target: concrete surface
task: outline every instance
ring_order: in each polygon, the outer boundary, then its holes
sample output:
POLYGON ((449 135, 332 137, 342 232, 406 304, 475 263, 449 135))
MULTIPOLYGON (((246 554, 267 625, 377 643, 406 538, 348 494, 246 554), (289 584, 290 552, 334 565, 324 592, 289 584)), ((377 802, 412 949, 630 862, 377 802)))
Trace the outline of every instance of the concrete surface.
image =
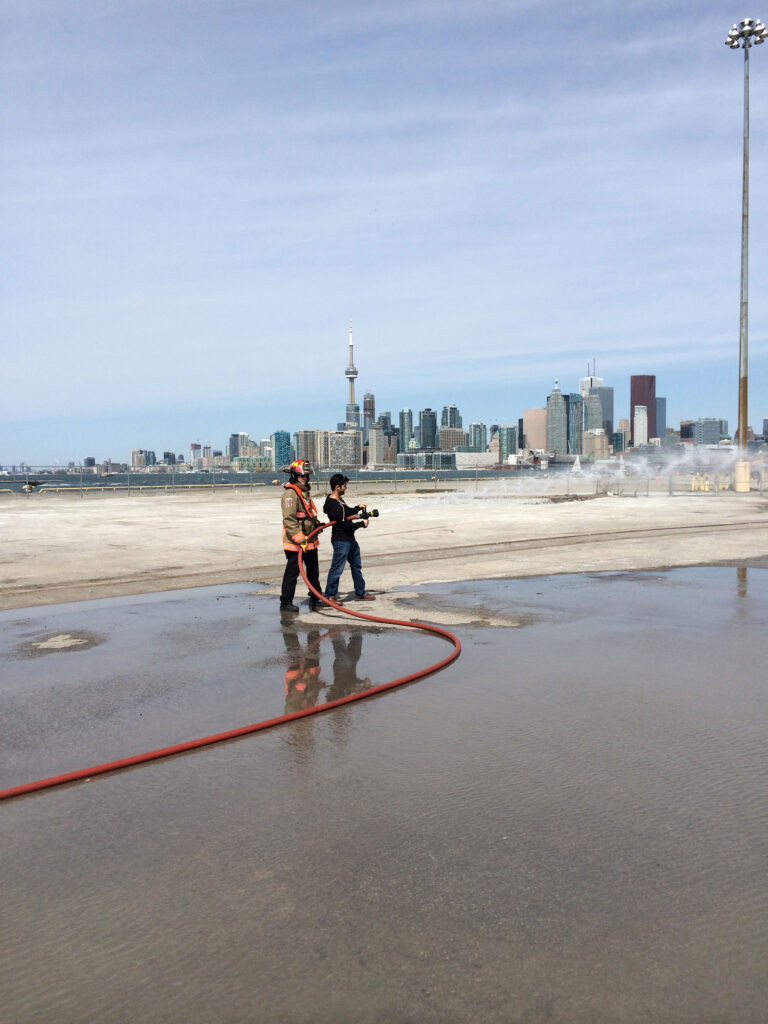
MULTIPOLYGON (((768 557, 768 500, 759 494, 741 495, 726 492, 667 494, 665 481, 655 483, 646 496, 646 480, 623 486, 623 492, 597 496, 595 481, 581 481, 582 500, 559 483, 561 501, 556 500, 558 487, 500 481, 487 486, 471 485, 444 491, 353 491, 349 502, 366 501, 382 515, 359 534, 368 586, 378 591, 433 582, 514 577, 593 570, 628 570, 735 562, 768 557)), ((0 504, 3 547, 0 563, 0 609, 94 598, 247 581, 265 583, 275 595, 284 566, 280 537, 279 488, 267 488, 243 493, 70 496, 46 494, 5 497, 0 504)), ((331 547, 326 534, 321 543, 321 576, 328 569, 331 547)), ((573 493, 579 483, 566 482, 573 493)))

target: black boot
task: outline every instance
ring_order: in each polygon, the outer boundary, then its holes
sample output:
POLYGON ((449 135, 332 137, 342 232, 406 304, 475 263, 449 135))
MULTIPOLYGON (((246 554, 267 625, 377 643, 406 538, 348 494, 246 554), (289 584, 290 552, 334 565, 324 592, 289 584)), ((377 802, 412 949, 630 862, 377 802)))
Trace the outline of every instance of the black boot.
POLYGON ((290 602, 283 602, 281 599, 280 606, 280 612, 289 612, 296 613, 300 610, 297 606, 290 602))
POLYGON ((322 607, 323 603, 319 599, 313 596, 310 596, 309 601, 309 611, 312 612, 318 611, 322 607))

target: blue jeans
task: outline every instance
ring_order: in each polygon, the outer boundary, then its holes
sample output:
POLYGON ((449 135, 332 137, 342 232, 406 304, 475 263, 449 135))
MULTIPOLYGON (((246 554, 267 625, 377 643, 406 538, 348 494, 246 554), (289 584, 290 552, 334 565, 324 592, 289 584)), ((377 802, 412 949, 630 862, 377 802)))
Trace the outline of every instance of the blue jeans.
POLYGON ((365 593, 365 582, 362 574, 360 549, 356 539, 332 541, 333 557, 327 580, 325 591, 325 596, 333 599, 337 597, 339 581, 346 563, 349 563, 352 575, 355 593, 359 597, 365 593))

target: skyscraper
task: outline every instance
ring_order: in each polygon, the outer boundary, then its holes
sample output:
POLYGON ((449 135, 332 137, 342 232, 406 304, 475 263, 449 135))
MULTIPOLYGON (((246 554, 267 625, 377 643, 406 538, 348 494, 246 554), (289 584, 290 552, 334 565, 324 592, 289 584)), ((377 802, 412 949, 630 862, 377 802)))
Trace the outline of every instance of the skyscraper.
POLYGON ((602 410, 603 421, 601 425, 610 438, 614 430, 614 387, 597 386, 589 388, 589 395, 597 395, 600 399, 602 410))
POLYGON ((546 419, 546 450, 553 455, 562 455, 568 453, 568 414, 566 398, 559 389, 557 379, 551 393, 547 398, 546 419))
POLYGON ((639 404, 634 406, 632 423, 633 427, 633 432, 634 446, 639 447, 648 443, 648 412, 647 407, 639 404))
POLYGON ((445 427, 462 428, 462 418, 457 407, 454 405, 443 406, 441 417, 441 427, 445 427))
POLYGON ((272 455, 272 469, 279 470, 284 467, 288 467, 293 459, 293 454, 291 444, 291 437, 289 431, 277 431, 271 435, 272 455))
POLYGON ((590 392, 592 390, 602 387, 603 383, 603 379, 596 376, 594 374, 590 375, 588 366, 588 375, 579 381, 579 393, 584 400, 590 392))
POLYGON ((413 433, 413 414, 411 409, 402 409, 399 413, 399 450, 407 453, 413 433))
POLYGON ((368 391, 364 394, 363 405, 363 442, 367 443, 369 436, 370 425, 376 420, 375 411, 375 397, 372 392, 368 391))
POLYGON ((583 400, 584 410, 583 409, 584 430, 603 429, 603 409, 599 395, 589 392, 583 400))
MULTIPOLYGON (((580 455, 582 451, 582 436, 586 426, 585 403, 580 394, 570 393, 566 398, 568 429, 568 453, 574 455, 580 455)), ((592 401, 596 404, 596 414, 593 408, 593 414, 597 420, 597 426, 601 427, 602 409, 599 400, 593 397, 592 401)), ((589 402, 589 396, 586 401, 589 402)))
POLYGON ((547 450, 547 409, 542 408, 524 410, 523 417, 523 430, 527 448, 533 450, 547 450))
POLYGON ((518 448, 518 432, 516 426, 500 426, 498 430, 499 450, 499 464, 506 464, 510 455, 516 455, 518 448))
POLYGON ((642 406, 646 407, 647 421, 647 431, 645 443, 649 437, 657 437, 656 429, 656 375, 632 375, 630 379, 630 423, 632 431, 632 440, 634 444, 638 444, 634 434, 635 424, 635 406, 642 406))
POLYGON ((476 450, 480 452, 485 452, 487 447, 487 428, 484 422, 476 422, 469 425, 468 433, 469 435, 469 445, 476 450))
POLYGON ((313 467, 319 467, 321 464, 321 450, 319 444, 319 439, 320 431, 314 430, 302 430, 295 432, 294 437, 296 459, 303 459, 308 460, 313 467))
POLYGON ((248 432, 239 432, 230 435, 228 447, 228 453, 230 458, 236 458, 246 454, 245 449, 250 439, 248 432))
POLYGON ((654 435, 663 439, 666 435, 666 397, 656 397, 656 430, 658 434, 654 435))
POLYGON ((425 448, 435 448, 437 441, 437 415, 435 411, 429 408, 420 411, 419 416, 420 442, 420 447, 425 448))
POLYGON ((348 394, 348 403, 346 409, 346 417, 345 421, 348 429, 360 429, 360 409, 355 400, 355 390, 354 383, 359 373, 354 365, 353 350, 352 323, 350 319, 349 338, 349 363, 345 371, 345 376, 348 382, 349 387, 348 394))

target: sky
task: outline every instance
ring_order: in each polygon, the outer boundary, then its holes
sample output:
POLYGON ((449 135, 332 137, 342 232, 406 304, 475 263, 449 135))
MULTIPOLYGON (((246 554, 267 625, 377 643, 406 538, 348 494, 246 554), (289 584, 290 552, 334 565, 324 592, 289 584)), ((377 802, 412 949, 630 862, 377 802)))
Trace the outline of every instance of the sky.
MULTIPOLYGON (((131 447, 187 452, 192 440, 223 449, 231 432, 247 431, 257 441, 277 430, 332 429, 344 418, 349 321, 354 331, 358 402, 372 390, 378 411, 458 405, 465 422, 515 424, 524 409, 543 406, 556 378, 562 391, 575 391, 590 362, 615 392, 615 418, 629 415, 629 375, 655 373, 658 394, 667 396, 667 425, 704 416, 727 418, 734 431, 737 417, 743 89, 743 55, 722 45, 732 23, 764 12, 706 1, 478 0, 4 0, 0 17, 0 303, 0 464, 47 465, 86 457, 127 461, 131 447)), ((759 431, 768 415, 768 201, 768 46, 751 49, 750 422, 759 431)))

